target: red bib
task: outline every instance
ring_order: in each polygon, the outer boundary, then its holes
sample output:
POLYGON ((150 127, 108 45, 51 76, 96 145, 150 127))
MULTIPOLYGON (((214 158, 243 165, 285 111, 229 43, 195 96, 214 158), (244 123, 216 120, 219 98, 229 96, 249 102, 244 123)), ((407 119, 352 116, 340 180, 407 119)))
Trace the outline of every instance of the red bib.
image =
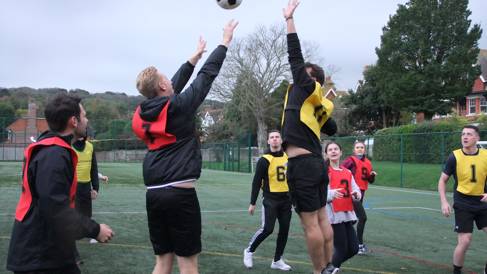
POLYGON ((74 175, 73 176, 73 181, 70 188, 70 195, 69 193, 70 201, 70 207, 73 208, 75 207, 75 199, 77 187, 77 179, 76 172, 77 160, 77 155, 75 151, 64 141, 58 137, 50 137, 37 142, 31 144, 26 148, 24 152, 24 156, 25 160, 23 166, 23 176, 22 191, 16 210, 15 216, 16 220, 21 222, 25 217, 31 206, 32 202, 32 191, 29 184, 28 179, 28 167, 32 156, 32 152, 36 147, 41 146, 52 146, 54 145, 63 147, 69 150, 71 154, 73 166, 74 175))
POLYGON ((365 191, 368 189, 368 185, 369 185, 368 179, 370 176, 372 169, 372 165, 370 161, 370 160, 365 157, 363 161, 358 158, 355 156, 351 156, 351 158, 354 162, 356 168, 355 169, 354 179, 361 190, 365 191))
POLYGON ((328 169, 329 183, 330 189, 343 189, 340 191, 344 194, 344 198, 336 198, 332 200, 333 210, 334 212, 353 211, 352 190, 351 182, 352 178, 352 174, 348 169, 341 167, 341 170, 335 170, 330 165, 328 169))
POLYGON ((176 142, 176 137, 173 135, 166 132, 167 117, 167 113, 170 102, 169 100, 164 107, 155 121, 150 122, 143 120, 140 116, 140 106, 138 106, 133 116, 132 125, 132 129, 136 136, 144 142, 147 146, 149 150, 156 150, 168 145, 176 142))

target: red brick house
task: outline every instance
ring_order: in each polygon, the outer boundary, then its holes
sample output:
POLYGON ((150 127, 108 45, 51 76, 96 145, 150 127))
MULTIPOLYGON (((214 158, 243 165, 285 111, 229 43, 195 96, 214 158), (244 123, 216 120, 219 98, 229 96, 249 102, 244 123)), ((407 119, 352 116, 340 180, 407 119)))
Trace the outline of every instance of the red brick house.
POLYGON ((3 144, 5 147, 10 145, 15 146, 21 144, 28 144, 32 143, 32 138, 36 139, 39 134, 48 129, 47 121, 43 118, 37 118, 37 107, 35 103, 29 103, 28 107, 28 111, 27 115, 15 121, 7 127, 8 136, 7 140, 3 144))
POLYGON ((487 54, 487 50, 480 50, 478 62, 481 67, 481 74, 475 80, 470 93, 466 96, 464 101, 457 103, 456 112, 461 116, 473 117, 482 114, 487 114, 487 54))

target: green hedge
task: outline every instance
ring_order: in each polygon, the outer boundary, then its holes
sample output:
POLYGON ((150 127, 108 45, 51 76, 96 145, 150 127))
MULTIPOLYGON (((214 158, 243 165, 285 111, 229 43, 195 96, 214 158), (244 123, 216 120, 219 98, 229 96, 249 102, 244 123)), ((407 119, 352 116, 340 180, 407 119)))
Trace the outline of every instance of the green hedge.
MULTIPOLYGON (((460 137, 462 127, 470 122, 462 118, 456 117, 448 120, 428 122, 418 124, 382 129, 374 134, 374 159, 380 161, 400 161, 414 163, 443 163, 452 151, 461 147, 460 137)), ((481 140, 485 140, 487 136, 486 117, 481 117, 475 123, 480 123, 481 135, 481 140)))

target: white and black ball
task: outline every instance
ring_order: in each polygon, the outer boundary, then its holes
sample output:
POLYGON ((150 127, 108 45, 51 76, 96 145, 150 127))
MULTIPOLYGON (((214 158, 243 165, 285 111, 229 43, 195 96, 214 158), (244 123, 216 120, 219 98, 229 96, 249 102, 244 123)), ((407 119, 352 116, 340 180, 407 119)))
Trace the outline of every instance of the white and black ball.
POLYGON ((216 0, 218 5, 224 9, 233 9, 237 7, 241 4, 242 0, 216 0))

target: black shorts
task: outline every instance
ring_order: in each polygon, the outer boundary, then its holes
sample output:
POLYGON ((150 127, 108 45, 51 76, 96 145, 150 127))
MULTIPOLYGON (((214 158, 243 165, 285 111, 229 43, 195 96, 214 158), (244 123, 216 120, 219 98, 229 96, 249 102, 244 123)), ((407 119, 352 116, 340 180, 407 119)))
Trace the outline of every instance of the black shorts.
POLYGON ((290 158, 288 159, 287 176, 287 180, 292 203, 297 213, 304 212, 313 212, 325 206, 326 204, 328 181, 328 176, 323 157, 312 154, 308 154, 290 158))
POLYGON ((154 254, 159 255, 167 253, 174 253, 178 256, 187 257, 197 254, 201 252, 201 212, 195 188, 186 188, 166 187, 162 188, 148 190, 146 194, 146 206, 148 218, 148 223, 151 242, 153 246, 154 254))
POLYGON ((14 274, 80 274, 81 272, 79 268, 76 264, 72 264, 61 268, 53 269, 42 270, 26 271, 14 271, 14 274))
POLYGON ((454 231, 458 233, 473 233, 473 223, 475 222, 478 229, 480 230, 487 227, 487 210, 485 209, 472 210, 461 208, 454 203, 453 207, 455 212, 455 227, 454 231))

